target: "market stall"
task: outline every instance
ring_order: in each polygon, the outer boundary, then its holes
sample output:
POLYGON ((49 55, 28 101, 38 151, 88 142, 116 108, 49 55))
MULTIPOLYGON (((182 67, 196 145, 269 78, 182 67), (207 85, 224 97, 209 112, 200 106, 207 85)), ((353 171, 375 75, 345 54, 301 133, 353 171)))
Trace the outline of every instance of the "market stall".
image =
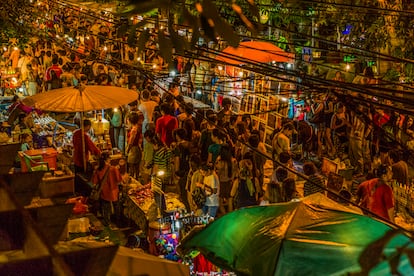
MULTIPOLYGON (((104 86, 80 85, 76 87, 67 87, 50 91, 25 98, 23 102, 28 105, 41 110, 59 112, 80 112, 81 116, 81 122, 80 127, 83 128, 83 112, 100 110, 118 107, 133 102, 138 98, 138 94, 134 91, 125 88, 109 86, 104 86)), ((109 126, 109 123, 104 122, 101 118, 98 117, 96 126, 99 134, 101 130, 105 136, 105 128, 109 126)), ((86 167, 87 160, 84 160, 84 167, 86 167)), ((104 137, 105 142, 111 140, 104 137)), ((85 141, 82 141, 82 145, 84 146, 85 141)), ((109 148, 108 142, 106 150, 109 148)))
POLYGON ((15 69, 7 68, 3 67, 0 71, 0 76, 1 82, 0 87, 2 91, 3 91, 1 96, 11 96, 15 94, 17 92, 22 92, 23 90, 22 86, 22 82, 20 79, 19 73, 14 70, 15 69), (20 87, 21 91, 18 90, 20 87))
MULTIPOLYGON (((129 184, 130 188, 128 191, 128 196, 126 196, 124 206, 125 206, 124 211, 125 216, 131 219, 136 223, 139 228, 145 232, 149 231, 148 223, 151 222, 156 221, 162 216, 159 213, 159 207, 156 203, 154 199, 150 184, 142 185, 135 180, 131 179, 132 183, 129 184)), ((165 213, 180 212, 185 213, 185 207, 183 203, 178 199, 180 197, 176 194, 172 193, 165 193, 166 209, 165 213)))
POLYGON ((258 63, 265 63, 270 68, 274 67, 276 69, 282 67, 287 70, 292 69, 294 58, 294 54, 285 52, 273 44, 268 42, 256 41, 246 41, 240 43, 239 48, 228 47, 215 57, 216 60, 223 63, 225 66, 218 66, 218 78, 214 87, 219 98, 227 97, 231 98, 233 111, 238 114, 249 114, 254 127, 260 131, 262 142, 271 146, 271 136, 275 129, 279 129, 282 123, 282 119, 288 117, 289 106, 289 102, 296 92, 295 80, 292 80, 290 76, 285 74, 279 74, 275 77, 271 77, 249 70, 251 64, 258 63))

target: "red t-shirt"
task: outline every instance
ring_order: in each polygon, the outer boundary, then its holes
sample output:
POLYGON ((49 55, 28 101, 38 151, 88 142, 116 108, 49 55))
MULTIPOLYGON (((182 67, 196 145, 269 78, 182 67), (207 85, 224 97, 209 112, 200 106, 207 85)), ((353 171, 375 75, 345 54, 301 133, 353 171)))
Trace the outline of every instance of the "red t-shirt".
POLYGON ((165 115, 157 119, 156 124, 156 133, 159 134, 161 141, 167 145, 168 147, 174 141, 172 133, 174 129, 178 128, 178 120, 174 117, 170 115, 165 115))
POLYGON ((361 206, 366 208, 375 214, 387 220, 391 220, 388 214, 389 209, 394 207, 394 199, 393 192, 390 186, 384 184, 378 183, 379 179, 375 178, 361 183, 359 188, 357 194, 362 197, 361 206))
POLYGON ((45 79, 46 81, 50 81, 52 79, 51 72, 52 71, 54 71, 58 79, 59 77, 60 79, 60 75, 64 72, 63 71, 59 65, 55 64, 53 65, 47 69, 45 75, 45 79))
POLYGON ((108 168, 109 170, 108 175, 105 182, 103 183, 102 184, 101 197, 103 199, 111 202, 118 201, 119 190, 118 185, 122 181, 122 177, 120 173, 118 168, 114 166, 107 165, 100 171, 95 171, 95 172, 92 178, 92 184, 93 182, 95 186, 99 183, 99 179, 102 183, 104 176, 108 168))
POLYGON ((381 116, 377 113, 373 116, 373 120, 374 124, 380 127, 381 127, 385 124, 390 120, 390 116, 387 114, 385 112, 383 116, 381 116))
POLYGON ((101 152, 92 141, 88 135, 86 133, 84 134, 85 138, 85 151, 83 155, 83 152, 81 131, 82 130, 78 129, 73 132, 72 143, 73 141, 73 160, 75 165, 82 168, 84 167, 83 158, 84 155, 87 162, 89 159, 89 152, 90 152, 95 155, 99 155, 101 152))

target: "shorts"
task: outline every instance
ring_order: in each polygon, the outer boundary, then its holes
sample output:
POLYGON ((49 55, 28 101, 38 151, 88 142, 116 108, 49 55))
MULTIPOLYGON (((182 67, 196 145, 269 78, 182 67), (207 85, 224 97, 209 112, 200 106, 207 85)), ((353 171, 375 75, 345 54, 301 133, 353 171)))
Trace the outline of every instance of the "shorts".
POLYGON ((127 162, 127 163, 132 164, 139 164, 141 160, 142 156, 142 152, 140 148, 137 146, 132 146, 132 147, 128 153, 127 162))

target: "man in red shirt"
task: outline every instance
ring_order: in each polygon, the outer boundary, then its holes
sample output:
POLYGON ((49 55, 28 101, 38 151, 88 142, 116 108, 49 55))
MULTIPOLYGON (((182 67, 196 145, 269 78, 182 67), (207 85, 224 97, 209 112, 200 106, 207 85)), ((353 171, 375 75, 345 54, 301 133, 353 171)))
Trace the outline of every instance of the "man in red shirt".
POLYGON ((162 116, 156 120, 156 132, 159 137, 163 143, 169 147, 173 141, 173 133, 172 135, 173 130, 178 128, 178 121, 174 116, 170 115, 171 107, 171 106, 166 103, 162 103, 160 107, 162 116))
POLYGON ((61 75, 63 72, 62 68, 61 67, 58 63, 58 58, 57 56, 53 56, 52 61, 52 65, 46 69, 45 76, 45 80, 48 85, 47 90, 55 89, 58 87, 52 87, 52 81, 57 80, 59 80, 61 75))
POLYGON ((373 213, 384 219, 389 221, 394 222, 394 199, 393 192, 391 188, 387 183, 392 179, 392 168, 385 165, 381 165, 377 170, 377 174, 378 178, 374 178, 366 181, 360 184, 358 188, 357 195, 357 203, 362 207, 367 209, 373 213))
POLYGON ((101 151, 95 145, 87 134, 90 129, 92 125, 91 121, 85 118, 84 122, 84 126, 83 131, 80 129, 74 130, 72 139, 73 145, 73 158, 75 170, 75 173, 83 173, 86 169, 84 164, 86 164, 84 160, 88 163, 89 157, 89 153, 92 153, 94 155, 100 155, 101 151), (85 147, 83 151, 82 132, 84 136, 85 147))

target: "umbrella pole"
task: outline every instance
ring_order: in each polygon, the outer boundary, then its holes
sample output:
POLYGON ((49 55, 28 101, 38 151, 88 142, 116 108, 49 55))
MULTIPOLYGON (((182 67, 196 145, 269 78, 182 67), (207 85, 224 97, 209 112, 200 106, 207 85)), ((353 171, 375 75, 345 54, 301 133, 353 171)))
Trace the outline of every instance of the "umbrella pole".
POLYGON ((86 157, 86 152, 84 127, 84 113, 83 115, 84 110, 84 106, 82 96, 83 89, 82 89, 79 87, 80 98, 81 102, 81 120, 80 124, 81 128, 81 132, 82 136, 81 135, 82 147, 82 156, 84 172, 86 173, 87 169, 87 161, 85 157, 86 157))
POLYGON ((80 122, 81 130, 82 137, 81 135, 82 147, 82 156, 84 172, 86 173, 86 165, 87 161, 85 157, 86 146, 85 145, 85 139, 84 134, 85 136, 84 129, 84 124, 83 120, 84 120, 83 112, 81 112, 81 118, 80 122))

